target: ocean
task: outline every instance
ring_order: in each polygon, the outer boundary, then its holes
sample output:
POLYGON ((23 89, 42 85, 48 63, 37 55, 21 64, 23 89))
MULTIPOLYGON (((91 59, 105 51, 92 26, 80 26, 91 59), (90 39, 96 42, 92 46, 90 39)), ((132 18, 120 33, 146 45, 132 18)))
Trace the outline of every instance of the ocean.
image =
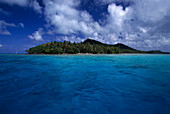
POLYGON ((0 54, 0 114, 170 114, 170 55, 132 55, 92 55, 44 55, 0 54))

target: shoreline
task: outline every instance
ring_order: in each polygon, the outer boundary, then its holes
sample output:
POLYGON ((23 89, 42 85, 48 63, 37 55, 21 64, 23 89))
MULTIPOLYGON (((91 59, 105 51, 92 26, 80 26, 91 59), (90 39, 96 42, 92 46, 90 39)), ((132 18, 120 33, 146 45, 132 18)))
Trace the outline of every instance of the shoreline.
POLYGON ((53 56, 62 55, 170 55, 170 52, 169 54, 167 53, 156 53, 158 54, 154 53, 127 53, 113 54, 99 54, 87 53, 83 53, 69 54, 66 53, 62 54, 34 54, 20 53, 17 54, 13 53, 0 53, 0 55, 52 55, 50 56, 55 55, 53 56))
POLYGON ((139 55, 156 55, 160 54, 161 55, 165 55, 165 54, 169 55, 170 53, 126 53, 112 54, 106 54, 108 53, 104 54, 100 54, 86 53, 79 53, 71 54, 67 53, 59 54, 28 54, 28 53, 25 55, 136 55, 134 54, 139 55))
MULTIPOLYGON (((93 54, 93 53, 77 53, 77 54, 67 54, 67 53, 64 53, 64 54, 23 54, 23 55, 54 55, 55 56, 56 55, 57 56, 57 55, 60 55, 61 56, 61 55, 170 55, 170 54, 164 54, 164 53, 161 54, 161 53, 160 54, 158 53, 158 54, 149 54, 149 53, 93 54)), ((22 55, 22 54, 18 54, 18 55, 22 55)), ((16 55, 17 55, 17 54, 16 55)))

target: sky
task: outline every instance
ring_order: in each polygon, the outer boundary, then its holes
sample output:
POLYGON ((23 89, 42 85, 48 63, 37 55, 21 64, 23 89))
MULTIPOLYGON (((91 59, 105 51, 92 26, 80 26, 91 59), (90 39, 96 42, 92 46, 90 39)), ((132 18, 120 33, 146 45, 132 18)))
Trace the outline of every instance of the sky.
POLYGON ((131 47, 141 50, 159 50, 163 51, 170 52, 170 0, 0 0, 0 53, 24 53, 26 49, 28 49, 37 45, 52 41, 64 41, 79 42, 83 41, 88 38, 103 42, 104 43, 111 44, 122 43, 131 47))

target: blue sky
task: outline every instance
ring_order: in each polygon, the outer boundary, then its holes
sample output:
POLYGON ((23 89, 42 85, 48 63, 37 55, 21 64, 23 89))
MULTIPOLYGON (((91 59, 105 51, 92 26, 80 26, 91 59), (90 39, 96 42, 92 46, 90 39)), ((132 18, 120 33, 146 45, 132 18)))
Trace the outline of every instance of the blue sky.
POLYGON ((155 50, 170 51, 170 1, 168 0, 126 0, 0 0, 0 53, 23 53, 27 49, 31 47, 51 41, 59 41, 68 40, 74 42, 79 42, 83 41, 88 38, 94 39, 100 41, 104 43, 110 44, 123 43, 134 48, 142 50, 155 50))

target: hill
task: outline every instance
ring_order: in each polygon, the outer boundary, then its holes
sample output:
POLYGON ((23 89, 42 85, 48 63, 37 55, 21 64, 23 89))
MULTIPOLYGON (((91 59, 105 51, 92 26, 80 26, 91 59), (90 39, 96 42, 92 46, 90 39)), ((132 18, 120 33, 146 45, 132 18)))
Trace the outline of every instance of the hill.
POLYGON ((125 45, 120 43, 113 45, 105 44, 95 40, 89 39, 88 39, 83 42, 79 43, 72 43, 69 41, 59 42, 55 42, 57 41, 47 43, 33 47, 28 50, 25 51, 29 53, 27 54, 65 54, 63 53, 70 54, 84 53, 101 54, 112 54, 129 53, 161 53, 165 53, 158 50, 154 51, 143 51, 137 50, 125 45))

